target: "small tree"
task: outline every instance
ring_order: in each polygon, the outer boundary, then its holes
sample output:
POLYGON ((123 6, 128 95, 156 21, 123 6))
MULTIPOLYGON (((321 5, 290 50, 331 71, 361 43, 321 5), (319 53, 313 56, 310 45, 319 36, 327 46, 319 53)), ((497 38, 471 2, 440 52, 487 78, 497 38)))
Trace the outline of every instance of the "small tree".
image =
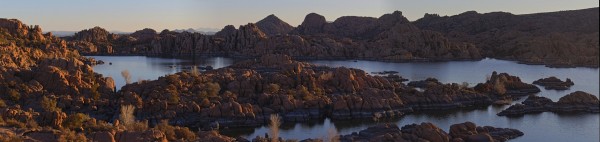
POLYGON ((47 112, 60 111, 60 108, 57 107, 57 101, 53 99, 51 99, 45 96, 43 96, 41 102, 42 109, 47 112))
POLYGON ((84 122, 89 120, 91 118, 87 115, 82 113, 74 113, 76 114, 69 115, 67 119, 63 124, 64 127, 71 129, 83 127, 84 122))
POLYGON ((217 83, 208 82, 206 85, 207 88, 207 92, 210 97, 213 97, 218 95, 221 89, 219 84, 217 83))
POLYGON ((278 114, 271 114, 270 117, 270 126, 269 124, 270 130, 271 142, 278 142, 279 138, 279 127, 281 124, 281 119, 278 114))
POLYGON ((134 113, 133 115, 135 109, 133 105, 123 105, 125 106, 121 106, 120 112, 120 116, 119 118, 123 126, 127 127, 125 128, 129 127, 135 123, 135 118, 134 113))
POLYGON ((328 140, 330 142, 339 142, 340 140, 340 136, 338 132, 335 128, 329 128, 328 131, 326 140, 328 140))
POLYGON ((199 76, 200 74, 200 72, 198 68, 196 67, 198 66, 192 66, 190 72, 193 76, 199 76))
POLYGON ((280 86, 277 84, 275 84, 271 83, 271 85, 270 83, 268 87, 267 90, 268 88, 268 93, 275 93, 279 91, 280 90, 280 86))
POLYGON ((128 70, 123 70, 121 73, 122 77, 125 79, 126 83, 126 84, 130 84, 131 82, 131 76, 128 70))

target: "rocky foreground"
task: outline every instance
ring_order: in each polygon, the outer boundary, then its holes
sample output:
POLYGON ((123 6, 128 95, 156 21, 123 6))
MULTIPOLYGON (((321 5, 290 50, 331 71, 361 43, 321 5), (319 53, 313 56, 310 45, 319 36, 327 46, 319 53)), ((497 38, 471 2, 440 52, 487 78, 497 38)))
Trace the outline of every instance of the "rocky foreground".
POLYGON ((558 102, 554 102, 548 98, 536 96, 529 96, 526 100, 519 104, 516 104, 497 114, 497 115, 502 116, 521 116, 526 114, 546 112, 567 113, 600 113, 600 103, 599 99, 595 96, 581 91, 577 91, 560 98, 558 102))
POLYGON ((296 58, 319 59, 362 59, 399 62, 414 61, 478 60, 487 57, 517 61, 528 64, 542 64, 554 67, 598 67, 599 44, 598 37, 599 17, 598 8, 521 15, 499 12, 482 14, 472 11, 453 16, 441 16, 427 13, 423 18, 413 22, 409 21, 398 11, 377 18, 371 17, 345 16, 328 23, 324 16, 314 13, 308 14, 300 26, 294 27, 281 20, 274 15, 270 15, 258 22, 236 27, 228 25, 214 35, 207 35, 185 32, 181 33, 165 30, 158 32, 152 29, 143 29, 130 34, 119 35, 110 33, 103 28, 97 27, 81 31, 70 37, 66 37, 69 47, 77 50, 84 54, 101 55, 143 55, 176 57, 200 55, 215 55, 252 58, 267 54, 286 54, 296 58))

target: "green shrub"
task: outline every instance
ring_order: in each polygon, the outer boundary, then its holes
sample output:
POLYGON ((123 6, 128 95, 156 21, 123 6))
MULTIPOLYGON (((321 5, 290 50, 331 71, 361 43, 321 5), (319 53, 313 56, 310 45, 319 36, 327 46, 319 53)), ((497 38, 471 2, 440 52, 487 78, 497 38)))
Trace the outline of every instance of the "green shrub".
POLYGON ((13 89, 9 89, 8 92, 9 97, 11 100, 16 102, 19 101, 19 100, 21 96, 19 92, 13 89))
POLYGON ((83 133, 77 133, 77 132, 66 129, 61 130, 62 133, 59 138, 58 141, 63 142, 87 142, 87 139, 83 133))
POLYGON ((302 85, 301 85, 297 87, 297 92, 296 94, 300 96, 303 100, 313 100, 314 98, 314 96, 309 92, 307 88, 302 85))
POLYGON ((195 141, 197 137, 196 138, 196 134, 187 128, 185 127, 181 127, 173 126, 169 125, 167 120, 162 120, 159 124, 155 126, 155 128, 164 133, 168 140, 171 141, 183 140, 188 141, 195 141))
POLYGON ((81 128, 83 127, 84 122, 89 120, 91 118, 87 115, 82 113, 74 113, 76 114, 69 115, 65 122, 64 121, 63 126, 70 129, 81 128))
POLYGON ((0 99, 0 108, 2 108, 7 107, 6 102, 5 104, 4 100, 0 99))
POLYGON ((55 105, 57 105, 57 101, 53 99, 51 99, 45 96, 43 96, 40 104, 41 104, 43 110, 47 112, 59 111, 62 110, 55 105))
POLYGON ((221 89, 219 84, 217 83, 212 83, 210 82, 206 84, 207 90, 207 92, 210 97, 214 97, 218 95, 221 89))
POLYGON ((178 104, 180 100, 180 98, 178 94, 174 93, 170 93, 170 95, 168 99, 169 102, 173 104, 178 104))
POLYGON ((273 83, 269 84, 267 89, 268 93, 275 93, 279 91, 280 90, 280 86, 278 84, 274 84, 273 83))

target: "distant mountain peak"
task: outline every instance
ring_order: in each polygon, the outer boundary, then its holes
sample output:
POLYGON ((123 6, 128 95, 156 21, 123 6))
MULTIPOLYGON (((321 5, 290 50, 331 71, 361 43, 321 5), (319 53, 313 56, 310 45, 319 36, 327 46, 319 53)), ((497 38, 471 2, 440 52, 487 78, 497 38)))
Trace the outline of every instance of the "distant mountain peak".
POLYGON ((295 28, 273 14, 271 14, 256 23, 259 29, 265 33, 270 36, 281 34, 286 34, 293 30, 295 28))

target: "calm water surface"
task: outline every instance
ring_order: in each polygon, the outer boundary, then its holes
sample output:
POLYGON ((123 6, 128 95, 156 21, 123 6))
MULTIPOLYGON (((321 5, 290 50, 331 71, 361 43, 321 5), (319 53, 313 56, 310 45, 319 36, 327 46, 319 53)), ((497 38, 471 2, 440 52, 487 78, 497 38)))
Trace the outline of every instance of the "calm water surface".
POLYGON ((102 74, 106 77, 112 77, 115 81, 115 85, 118 89, 125 85, 125 79, 122 77, 121 72, 126 70, 130 72, 131 78, 133 82, 137 82, 139 80, 155 80, 162 76, 169 74, 173 74, 185 70, 189 70, 193 66, 202 67, 211 66, 215 69, 225 67, 233 64, 234 60, 229 58, 218 57, 187 59, 158 58, 156 57, 132 56, 88 56, 105 62, 105 64, 93 66, 95 72, 102 74), (108 64, 112 62, 112 65, 108 64))
MULTIPOLYGON (((398 71, 401 76, 410 80, 422 80, 432 76, 445 83, 459 83, 466 82, 473 86, 484 81, 493 71, 504 72, 518 76, 525 82, 531 83, 535 80, 551 76, 555 76, 563 80, 570 78, 575 84, 570 90, 562 91, 544 90, 536 95, 547 97, 555 101, 566 94, 576 91, 583 91, 599 96, 599 69, 585 68, 548 68, 541 65, 528 65, 518 64, 514 62, 491 59, 485 59, 480 61, 425 62, 417 63, 391 63, 372 61, 356 61, 351 60, 345 61, 307 61, 315 64, 336 67, 342 66, 361 69, 367 72, 392 71, 398 71)), ((598 141, 600 133, 600 114, 567 114, 543 113, 526 115, 521 117, 500 117, 495 114, 509 106, 497 107, 491 106, 487 107, 448 111, 431 111, 407 115, 400 118, 377 123, 395 123, 401 126, 414 123, 430 122, 447 131, 452 124, 470 121, 482 126, 486 125, 498 127, 514 128, 523 131, 525 135, 511 141, 598 141)), ((157 58, 134 56, 92 56, 97 59, 103 60, 107 64, 95 66, 95 71, 104 75, 113 77, 118 88, 124 85, 124 80, 121 76, 121 71, 129 70, 134 81, 141 79, 156 79, 167 74, 172 74, 184 70, 193 65, 202 66, 210 65, 216 68, 226 67, 236 61, 232 59, 219 57, 207 58, 199 58, 194 60, 157 58), (113 65, 107 65, 110 61, 113 65)), ((279 134, 285 138, 300 139, 325 137, 329 131, 334 130, 341 134, 348 134, 378 124, 369 120, 339 121, 332 122, 327 119, 308 123, 284 123, 279 134)), ((250 139, 268 132, 266 127, 222 130, 224 134, 232 136, 242 136, 250 139)), ((512 103, 517 103, 523 99, 512 103)))

